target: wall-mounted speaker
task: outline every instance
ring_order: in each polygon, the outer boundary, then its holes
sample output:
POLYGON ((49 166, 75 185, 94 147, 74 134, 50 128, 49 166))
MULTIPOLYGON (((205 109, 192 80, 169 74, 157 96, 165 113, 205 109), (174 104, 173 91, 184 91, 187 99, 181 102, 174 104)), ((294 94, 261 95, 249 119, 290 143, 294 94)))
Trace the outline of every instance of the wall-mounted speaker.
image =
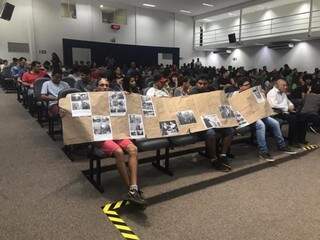
POLYGON ((4 19, 5 20, 10 21, 12 17, 15 6, 11 4, 6 2, 4 5, 0 18, 4 19))
POLYGON ((236 43, 237 42, 236 38, 236 34, 234 33, 228 35, 229 41, 229 43, 236 43))

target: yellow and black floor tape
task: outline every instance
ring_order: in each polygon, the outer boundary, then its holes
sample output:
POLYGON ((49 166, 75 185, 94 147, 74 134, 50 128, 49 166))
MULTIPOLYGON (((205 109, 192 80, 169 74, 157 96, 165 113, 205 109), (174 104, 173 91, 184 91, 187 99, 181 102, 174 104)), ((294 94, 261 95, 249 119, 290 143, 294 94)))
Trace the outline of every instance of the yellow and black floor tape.
POLYGON ((307 151, 314 150, 320 148, 320 145, 307 145, 303 147, 303 150, 307 151))
POLYGON ((110 222, 117 228, 124 239, 133 240, 138 240, 140 239, 125 222, 119 215, 118 212, 121 208, 127 205, 129 205, 129 201, 123 200, 119 201, 118 201, 111 203, 106 204, 103 208, 103 211, 107 216, 110 222))

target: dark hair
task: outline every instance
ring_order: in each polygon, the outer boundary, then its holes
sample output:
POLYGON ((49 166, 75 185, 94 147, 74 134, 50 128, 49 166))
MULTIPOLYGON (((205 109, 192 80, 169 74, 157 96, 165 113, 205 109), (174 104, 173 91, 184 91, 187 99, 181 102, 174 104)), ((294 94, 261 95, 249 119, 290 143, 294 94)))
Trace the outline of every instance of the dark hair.
POLYGON ((23 60, 27 61, 28 60, 24 57, 20 57, 19 60, 19 61, 23 61, 23 60))
POLYGON ((153 77, 153 79, 154 83, 155 83, 161 80, 162 76, 159 74, 155 74, 153 77))
POLYGON ((36 65, 41 64, 40 62, 36 61, 32 61, 31 66, 31 68, 34 68, 36 65))
POLYGON ((103 79, 109 82, 110 83, 109 79, 106 77, 101 77, 100 79, 96 81, 96 87, 100 86, 99 85, 99 82, 103 79))
POLYGON ((80 73, 88 75, 90 75, 91 72, 89 67, 87 66, 82 66, 80 69, 80 73))
POLYGON ((250 85, 251 83, 251 82, 250 78, 246 76, 243 76, 239 78, 237 82, 239 87, 244 85, 245 82, 249 82, 250 85))
POLYGON ((203 80, 208 82, 208 76, 204 74, 202 74, 197 77, 197 83, 199 80, 203 80))
POLYGON ((63 71, 62 73, 62 69, 58 68, 59 69, 54 69, 53 73, 52 71, 52 76, 54 76, 56 74, 61 74, 62 76, 63 71))

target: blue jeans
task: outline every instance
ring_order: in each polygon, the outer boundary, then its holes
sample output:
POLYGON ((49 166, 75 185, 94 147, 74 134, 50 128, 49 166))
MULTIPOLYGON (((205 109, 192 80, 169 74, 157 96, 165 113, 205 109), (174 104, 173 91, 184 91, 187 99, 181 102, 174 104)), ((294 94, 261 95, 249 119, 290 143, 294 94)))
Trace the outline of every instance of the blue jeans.
POLYGON ((268 117, 263 119, 259 120, 254 124, 256 132, 257 143, 258 145, 259 151, 263 153, 267 153, 268 152, 268 148, 266 140, 266 126, 270 128, 272 132, 274 137, 275 137, 278 148, 282 148, 286 145, 281 131, 279 122, 271 117, 268 117))

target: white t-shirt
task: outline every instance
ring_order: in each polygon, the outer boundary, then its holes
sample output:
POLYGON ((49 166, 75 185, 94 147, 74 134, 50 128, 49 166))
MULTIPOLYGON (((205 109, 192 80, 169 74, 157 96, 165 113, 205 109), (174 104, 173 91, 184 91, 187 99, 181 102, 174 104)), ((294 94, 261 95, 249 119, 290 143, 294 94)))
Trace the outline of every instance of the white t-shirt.
MULTIPOLYGON (((60 91, 70 88, 70 87, 68 84, 68 83, 62 81, 61 80, 59 84, 56 84, 51 81, 47 81, 42 85, 41 94, 44 95, 49 95, 53 96, 57 98, 60 91)), ((57 103, 57 101, 50 101, 49 103, 49 107, 50 106, 57 103)))
POLYGON ((158 88, 152 87, 147 91, 146 96, 161 97, 168 97, 169 95, 166 91, 157 89, 158 88))
POLYGON ((268 92, 267 97, 267 99, 271 106, 271 107, 276 108, 278 108, 285 112, 288 112, 288 109, 294 107, 293 103, 288 99, 286 94, 285 93, 281 93, 276 87, 274 87, 268 92))

